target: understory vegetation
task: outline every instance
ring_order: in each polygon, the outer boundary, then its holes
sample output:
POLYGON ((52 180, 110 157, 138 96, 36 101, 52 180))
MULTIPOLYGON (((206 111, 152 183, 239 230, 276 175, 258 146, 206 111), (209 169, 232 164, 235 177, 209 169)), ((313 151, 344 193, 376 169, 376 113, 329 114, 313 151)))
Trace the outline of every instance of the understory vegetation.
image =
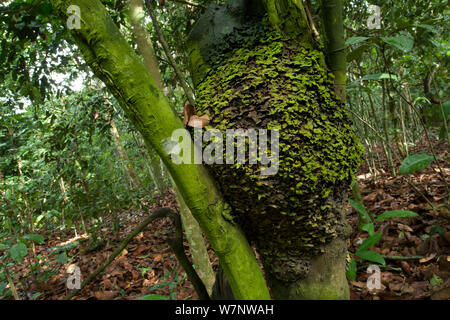
MULTIPOLYGON (((219 72, 197 86, 192 79, 186 43, 194 25, 209 4, 222 4, 227 1, 150 1, 153 6, 146 6, 144 1, 102 0, 102 4, 127 42, 152 75, 156 71, 155 90, 161 90, 178 120, 188 122, 185 106, 198 98, 198 116, 208 114, 208 124, 224 131, 230 121, 242 128, 261 127, 281 130, 280 147, 293 155, 284 157, 278 180, 270 178, 258 185, 259 169, 242 166, 212 167, 224 199, 236 208, 233 213, 256 214, 243 227, 254 232, 255 237, 248 239, 262 269, 261 255, 272 256, 275 248, 306 253, 318 251, 316 245, 335 237, 336 229, 327 229, 325 218, 332 204, 327 197, 334 192, 346 193, 344 213, 348 226, 346 273, 352 299, 450 299, 449 115, 450 107, 448 68, 450 52, 448 2, 443 0, 367 1, 343 0, 347 76, 345 104, 340 104, 330 88, 334 77, 317 63, 322 57, 324 30, 322 0, 303 0, 314 23, 316 49, 290 47, 275 35, 269 44, 241 49, 218 68, 219 72), (280 220, 274 212, 303 218, 306 202, 311 203, 317 198, 327 198, 327 202, 314 202, 321 208, 307 215, 315 226, 284 230, 278 237, 267 230, 280 220), (272 245, 259 252, 256 237, 273 237, 272 245), (319 105, 319 98, 307 92, 312 90, 327 92, 327 106, 319 105), (255 114, 251 108, 264 105, 269 96, 278 102, 255 114), (304 237, 288 243, 283 237, 290 231, 304 237), (286 66, 275 56, 282 53, 291 58, 292 66, 286 66), (270 93, 256 88, 271 77, 270 93), (353 181, 337 191, 334 184, 338 180, 353 181), (317 123, 329 124, 330 132, 322 132, 317 123), (258 208, 255 198, 266 201, 264 209, 258 208), (308 103, 309 110, 300 108, 297 100, 308 103), (312 139, 309 145, 302 145, 303 135, 312 139), (317 74, 330 74, 325 84, 317 74), (133 19, 133 12, 141 12, 141 20, 133 19), (337 137, 344 142, 340 144, 328 144, 337 137), (318 120, 319 107, 327 115, 318 120), (340 154, 333 160, 329 160, 329 154, 340 154), (240 109, 237 100, 248 107, 240 109), (274 113, 281 121, 273 121, 274 113)), ((194 299, 211 296, 220 261, 211 241, 189 210, 183 189, 158 154, 123 110, 120 99, 95 75, 76 42, 58 16, 53 5, 56 1, 16 0, 0 2, 0 299, 30 300, 61 299, 173 300, 194 299), (140 225, 161 208, 169 208, 181 217, 183 231, 168 215, 140 225), (75 292, 67 279, 74 279, 74 267, 80 272, 81 282, 99 271, 75 292), (182 231, 183 236, 177 251, 173 235, 182 231), (194 281, 184 258, 199 277, 194 281)))

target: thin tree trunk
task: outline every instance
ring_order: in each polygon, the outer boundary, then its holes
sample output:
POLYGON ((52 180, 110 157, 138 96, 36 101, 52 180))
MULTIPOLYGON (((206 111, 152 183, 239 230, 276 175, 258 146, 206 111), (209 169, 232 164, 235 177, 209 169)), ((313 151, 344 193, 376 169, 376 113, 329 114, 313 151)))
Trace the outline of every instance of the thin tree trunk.
POLYGON ((167 186, 162 175, 162 172, 160 163, 160 159, 156 153, 152 150, 147 147, 147 152, 143 152, 142 148, 146 149, 145 148, 140 138, 136 137, 134 131, 132 134, 136 144, 140 150, 140 154, 145 158, 143 159, 149 159, 150 165, 147 161, 145 164, 147 169, 151 176, 156 188, 158 193, 161 194, 167 189, 167 186))
MULTIPOLYGON (((211 294, 215 278, 214 273, 205 244, 200 226, 185 203, 175 183, 173 185, 187 239, 188 239, 191 255, 198 274, 202 280, 209 294, 211 294)), ((151 41, 146 35, 145 29, 141 25, 144 9, 142 0, 130 0, 131 22, 139 50, 144 58, 144 63, 156 82, 161 92, 163 88, 158 66, 151 41)), ((161 194, 164 190, 159 158, 155 153, 150 150, 148 152, 153 170, 155 181, 161 194)), ((187 84, 174 61, 172 60, 173 66, 176 71, 180 81, 184 84, 185 93, 187 97, 192 97, 193 93, 185 88, 187 84)), ((160 41, 164 43, 164 48, 168 48, 154 16, 153 11, 150 11, 153 15, 155 27, 159 31, 160 41)), ((165 53, 170 57, 170 52, 165 53)))
POLYGON ((154 11, 151 4, 146 0, 146 6, 153 23, 153 25, 159 38, 159 40, 163 48, 167 58, 170 64, 174 70, 190 104, 195 106, 194 94, 190 87, 188 83, 185 79, 180 69, 172 56, 172 55, 165 39, 164 35, 161 30, 154 11))
POLYGON ((213 286, 215 281, 215 276, 204 241, 201 228, 189 210, 177 188, 175 187, 174 189, 180 212, 182 223, 185 229, 186 238, 188 239, 190 251, 195 268, 198 275, 204 284, 207 291, 211 296, 213 286))
POLYGON ((110 124, 110 130, 114 140, 118 154, 123 165, 128 178, 131 184, 133 189, 136 190, 140 188, 141 184, 137 173, 131 165, 128 156, 124 147, 120 136, 114 121, 115 120, 111 119, 110 124))
POLYGON ((159 68, 152 43, 145 29, 142 24, 144 20, 145 14, 143 0, 130 0, 129 4, 130 18, 130 22, 132 26, 134 38, 135 38, 138 50, 141 55, 148 70, 150 72, 158 87, 162 89, 163 86, 160 75, 159 68))
POLYGON ((63 206, 61 210, 63 222, 63 226, 65 229, 65 205, 66 207, 68 200, 67 202, 67 198, 66 191, 64 181, 62 177, 63 176, 60 176, 59 183, 60 189, 63 199, 63 206))
POLYGON ((8 270, 8 267, 5 265, 3 269, 9 285, 13 296, 15 300, 21 300, 16 289, 14 282, 8 270))

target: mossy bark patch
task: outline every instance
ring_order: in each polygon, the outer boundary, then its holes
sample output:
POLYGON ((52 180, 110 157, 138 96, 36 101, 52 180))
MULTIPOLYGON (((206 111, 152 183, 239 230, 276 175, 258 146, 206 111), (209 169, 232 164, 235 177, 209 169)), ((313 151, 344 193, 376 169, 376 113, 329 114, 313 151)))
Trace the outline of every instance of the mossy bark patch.
POLYGON ((323 53, 308 46, 301 46, 297 41, 283 37, 278 31, 273 31, 236 49, 216 68, 211 68, 197 87, 197 108, 199 115, 208 114, 211 119, 210 127, 221 130, 225 136, 225 129, 278 129, 280 134, 279 172, 272 176, 260 176, 260 165, 213 165, 208 167, 218 182, 227 201, 233 208, 235 218, 243 227, 249 239, 256 241, 258 250, 265 261, 271 261, 272 268, 279 280, 289 282, 306 276, 310 268, 310 258, 324 251, 324 246, 344 232, 345 224, 342 213, 342 204, 353 174, 359 165, 362 149, 357 139, 349 117, 344 107, 335 96, 333 89, 333 76, 326 70, 323 53))

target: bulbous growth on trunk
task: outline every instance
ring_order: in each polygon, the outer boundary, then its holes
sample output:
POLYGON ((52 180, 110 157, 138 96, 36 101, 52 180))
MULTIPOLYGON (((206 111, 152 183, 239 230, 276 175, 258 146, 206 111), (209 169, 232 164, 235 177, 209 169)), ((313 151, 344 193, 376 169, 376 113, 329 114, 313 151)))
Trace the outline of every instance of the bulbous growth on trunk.
MULTIPOLYGON (((326 254, 329 244, 340 237, 344 250, 340 247, 337 259, 345 264, 345 239, 348 235, 348 228, 345 221, 345 197, 353 175, 357 169, 362 151, 345 108, 336 98, 333 89, 333 76, 326 68, 325 60, 322 52, 309 43, 299 43, 299 39, 290 39, 273 30, 266 24, 243 19, 247 27, 231 26, 231 33, 224 33, 220 38, 208 43, 205 39, 201 40, 194 28, 190 49, 192 71, 196 69, 197 109, 199 115, 207 114, 211 120, 209 126, 225 133, 225 129, 279 129, 279 168, 276 175, 262 176, 260 164, 211 165, 209 169, 217 181, 226 200, 233 208, 234 220, 242 226, 249 240, 255 241, 271 283, 286 286, 306 278, 319 255, 326 254)), ((227 157, 224 151, 224 164, 227 157)))

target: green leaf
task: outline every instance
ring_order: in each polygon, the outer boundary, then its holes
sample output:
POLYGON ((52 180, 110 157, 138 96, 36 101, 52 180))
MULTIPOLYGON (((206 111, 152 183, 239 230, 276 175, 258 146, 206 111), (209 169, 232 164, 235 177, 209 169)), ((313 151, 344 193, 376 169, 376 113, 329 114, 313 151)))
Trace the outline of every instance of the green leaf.
POLYGON ((436 233, 440 234, 441 236, 444 232, 444 231, 442 227, 440 226, 435 226, 433 227, 432 227, 429 233, 430 237, 436 233))
POLYGON ((6 288, 8 285, 8 283, 6 282, 2 282, 4 283, 0 283, 0 296, 3 296, 3 298, 6 298, 12 295, 12 293, 10 289, 6 289, 6 288))
POLYGON ((363 204, 360 203, 351 199, 348 200, 351 206, 359 213, 364 216, 367 220, 367 221, 371 221, 371 219, 369 213, 368 213, 363 205, 363 204))
POLYGON ((351 37, 346 40, 345 45, 353 45, 364 41, 368 39, 368 37, 351 37))
POLYGON ((415 217, 420 216, 416 213, 411 211, 405 210, 393 210, 391 211, 387 211, 379 215, 375 220, 375 221, 379 221, 384 219, 395 218, 415 217))
POLYGON ((410 52, 413 47, 414 43, 414 39, 412 37, 403 35, 398 35, 400 36, 390 37, 381 37, 382 40, 388 44, 392 45, 405 52, 410 52))
POLYGON ((374 235, 374 224, 372 223, 368 223, 361 227, 361 230, 367 231, 369 233, 369 237, 370 236, 374 235))
POLYGON ((68 258, 66 252, 63 252, 59 254, 57 258, 57 262, 63 264, 67 262, 68 260, 68 258))
POLYGON ((372 251, 362 251, 358 253, 355 253, 361 258, 368 261, 380 263, 380 264, 385 265, 386 263, 384 259, 378 252, 372 251))
POLYGON ((423 169, 430 165, 434 160, 434 158, 432 155, 422 154, 413 154, 404 159, 400 167, 399 172, 400 175, 407 174, 423 169))
POLYGON ((44 237, 38 234, 30 234, 23 236, 23 238, 40 244, 43 244, 45 241, 44 237))
POLYGON ((33 294, 31 298, 31 300, 35 300, 36 299, 43 294, 41 292, 37 292, 33 294))
POLYGON ((347 266, 346 272, 347 278, 348 280, 352 281, 356 280, 357 272, 357 267, 356 260, 352 258, 350 262, 347 266))
POLYGON ((398 77, 394 75, 386 73, 379 73, 375 74, 372 74, 366 75, 356 80, 356 81, 371 80, 376 80, 387 79, 391 78, 394 80, 398 80, 398 77))
POLYGON ((147 295, 139 298, 139 300, 170 300, 166 297, 161 295, 155 294, 149 294, 151 295, 147 295))
POLYGON ((151 291, 161 288, 170 284, 172 282, 168 281, 163 281, 165 282, 161 282, 149 288, 148 290, 151 291))
POLYGON ((19 243, 14 245, 10 248, 9 254, 10 253, 11 258, 17 262, 21 262, 26 255, 28 250, 27 251, 27 247, 23 243, 19 243))
POLYGON ((8 287, 8 283, 6 282, 2 282, 4 283, 0 283, 0 295, 5 289, 7 285, 8 287))
POLYGON ((442 284, 444 283, 442 282, 444 282, 442 278, 441 278, 435 274, 433 274, 432 278, 430 280, 430 284, 433 286, 438 286, 442 284))
POLYGON ((450 116, 450 100, 445 102, 442 105, 442 107, 444 113, 444 117, 443 118, 442 111, 442 110, 439 110, 439 117, 442 121, 443 120, 445 116, 445 119, 448 119, 450 116))
POLYGON ((354 60, 359 60, 361 57, 363 53, 367 52, 369 48, 369 44, 366 42, 361 45, 347 54, 347 62, 350 62, 354 60))
POLYGON ((364 241, 360 246, 355 253, 359 256, 358 252, 362 251, 366 251, 370 249, 373 246, 381 239, 382 235, 382 233, 376 233, 370 236, 366 239, 364 241))
POLYGON ((432 32, 436 32, 436 30, 433 26, 426 24, 417 24, 417 27, 419 27, 427 30, 432 32))

